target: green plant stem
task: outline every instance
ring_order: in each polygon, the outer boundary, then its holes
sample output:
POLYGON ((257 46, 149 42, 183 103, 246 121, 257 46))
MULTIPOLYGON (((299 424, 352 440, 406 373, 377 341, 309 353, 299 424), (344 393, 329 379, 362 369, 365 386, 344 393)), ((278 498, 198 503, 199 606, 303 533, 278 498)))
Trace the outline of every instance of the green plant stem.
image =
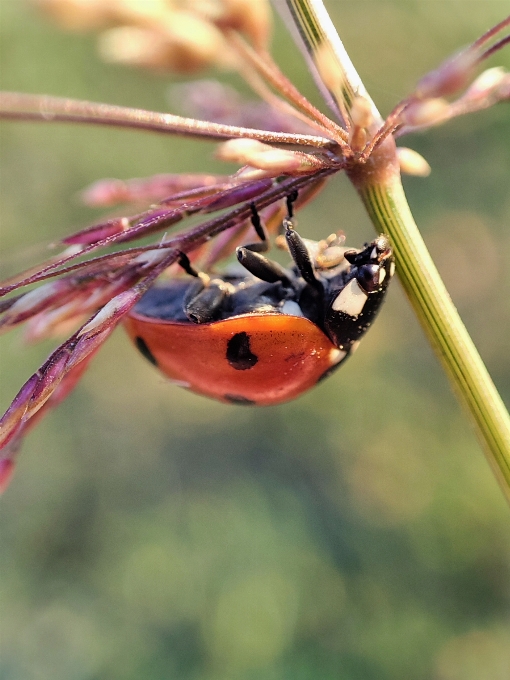
POLYGON ((398 275, 412 306, 426 334, 449 377, 454 390, 471 415, 488 460, 505 494, 510 502, 510 417, 441 279, 415 223, 407 203, 400 178, 396 175, 384 183, 373 183, 358 184, 358 190, 376 230, 389 234, 394 248, 398 275))
MULTIPOLYGON (((383 232, 389 235, 393 245, 399 277, 413 308, 459 399, 466 407, 473 421, 489 462, 508 500, 510 501, 510 417, 443 283, 414 221, 402 187, 392 139, 387 139, 365 166, 360 165, 348 173, 359 193, 377 232, 383 232)), ((298 29, 300 41, 313 65, 317 59, 317 55, 327 49, 333 59, 341 87, 333 89, 321 80, 321 73, 315 67, 314 74, 327 98, 336 99, 337 107, 345 123, 349 118, 354 93, 369 97, 337 34, 321 0, 285 0, 287 10, 298 29)), ((376 122, 381 119, 371 99, 376 122)))
POLYGON ((371 104, 375 130, 381 125, 383 120, 354 66, 321 0, 273 0, 285 18, 289 18, 297 28, 298 35, 296 39, 306 57, 313 76, 326 101, 335 112, 346 127, 351 125, 351 109, 355 97, 361 96, 371 104), (324 82, 318 65, 322 60, 320 54, 327 55, 329 82, 324 82))

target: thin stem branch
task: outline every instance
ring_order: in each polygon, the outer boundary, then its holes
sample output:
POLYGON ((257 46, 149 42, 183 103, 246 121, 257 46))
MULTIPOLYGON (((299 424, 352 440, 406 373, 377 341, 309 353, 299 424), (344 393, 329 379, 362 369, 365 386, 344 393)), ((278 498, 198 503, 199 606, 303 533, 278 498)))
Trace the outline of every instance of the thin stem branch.
MULTIPOLYGON (((202 245, 221 232, 234 227, 251 216, 253 204, 260 211, 297 190, 305 190, 311 181, 309 176, 287 178, 246 204, 246 202, 216 218, 207 221, 165 240, 149 245, 130 248, 96 257, 70 265, 68 263, 84 256, 91 252, 103 247, 110 246, 119 241, 125 233, 112 235, 88 246, 77 252, 51 262, 34 273, 11 284, 0 287, 0 297, 26 286, 63 275, 93 267, 104 262, 113 262, 120 258, 127 258, 158 250, 173 249, 188 252, 202 245)), ((313 179, 314 184, 337 172, 337 169, 326 169, 314 174, 313 179)), ((169 225, 163 224, 161 230, 169 225)))
POLYGON ((510 43, 510 34, 501 39, 481 54, 478 61, 480 62, 488 58, 497 52, 510 43))
POLYGON ((123 127, 189 137, 208 139, 217 142, 234 138, 246 138, 258 140, 270 144, 299 146, 327 149, 335 146, 335 142, 325 137, 265 131, 201 121, 169 114, 85 101, 46 96, 28 95, 18 93, 0 92, 0 119, 21 120, 34 120, 42 122, 63 122, 93 124, 104 126, 123 127))
POLYGON ((349 150, 345 143, 348 141, 345 130, 331 120, 310 103, 284 75, 268 53, 262 55, 254 51, 238 34, 231 32, 228 37, 232 46, 245 61, 278 92, 309 119, 309 123, 316 123, 325 134, 329 134, 341 147, 345 151, 349 150))
POLYGON ((473 48, 479 47, 488 42, 491 38, 495 36, 502 30, 510 25, 510 15, 492 27, 484 34, 473 43, 473 48))
POLYGON ((286 100, 274 93, 265 82, 263 78, 248 64, 242 64, 237 66, 237 70, 243 78, 256 94, 273 108, 279 111, 285 115, 290 116, 302 122, 322 134, 329 134, 323 126, 310 118, 304 113, 296 108, 286 100))

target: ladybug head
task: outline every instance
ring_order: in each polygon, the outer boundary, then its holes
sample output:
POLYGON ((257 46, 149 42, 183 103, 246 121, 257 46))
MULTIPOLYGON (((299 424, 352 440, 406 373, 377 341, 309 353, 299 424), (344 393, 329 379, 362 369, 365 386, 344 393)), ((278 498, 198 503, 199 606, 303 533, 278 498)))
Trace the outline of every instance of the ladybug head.
POLYGON ((388 273, 386 269, 391 269, 391 263, 393 263, 392 251, 388 239, 385 235, 381 235, 369 244, 360 253, 354 250, 346 251, 343 256, 351 265, 351 277, 356 279, 360 287, 368 294, 379 291, 388 273), (388 268, 384 265, 390 265, 388 268))
POLYGON ((339 348, 348 350, 363 334, 367 330, 381 307, 388 285, 395 268, 392 252, 388 238, 382 234, 360 251, 351 250, 344 253, 344 258, 351 265, 325 282, 324 315, 323 325, 330 338, 339 348))

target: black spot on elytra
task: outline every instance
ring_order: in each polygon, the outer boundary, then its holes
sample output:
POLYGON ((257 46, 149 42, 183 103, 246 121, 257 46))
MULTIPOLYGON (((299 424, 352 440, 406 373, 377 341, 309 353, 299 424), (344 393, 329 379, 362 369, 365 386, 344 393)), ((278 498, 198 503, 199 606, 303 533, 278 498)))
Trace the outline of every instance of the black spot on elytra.
POLYGON ((233 404, 240 405, 256 405, 256 402, 240 395, 224 394, 224 399, 233 404))
POLYGON ((229 364, 236 370, 246 370, 252 368, 258 361, 258 357, 251 352, 250 345, 250 336, 245 332, 241 332, 234 335, 227 343, 226 358, 229 364))
POLYGON ((144 357, 151 363, 155 366, 158 366, 157 361, 145 342, 142 337, 138 336, 135 339, 135 344, 137 348, 144 357))

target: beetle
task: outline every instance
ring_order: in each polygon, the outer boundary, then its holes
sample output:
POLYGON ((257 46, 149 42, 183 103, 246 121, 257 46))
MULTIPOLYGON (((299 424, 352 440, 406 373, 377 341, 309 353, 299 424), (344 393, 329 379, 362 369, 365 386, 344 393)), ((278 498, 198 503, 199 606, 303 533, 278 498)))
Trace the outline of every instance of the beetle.
POLYGON ((272 405, 295 398, 328 376, 350 356, 378 313, 395 270, 394 260, 388 238, 382 234, 359 251, 342 247, 343 237, 334 235, 321 242, 303 240, 296 231, 292 219, 292 205, 296 195, 287 198, 288 216, 283 222, 286 246, 294 262, 287 269, 261 254, 268 248, 267 235, 254 205, 251 220, 260 242, 237 248, 237 258, 243 269, 214 278, 195 270, 183 252, 178 263, 193 279, 174 279, 151 288, 134 308, 125 322, 128 333, 142 354, 166 375, 192 391, 229 403, 253 405, 272 405))
MULTIPOLYGON (((219 195, 201 197, 178 208, 151 209, 128 225, 137 236, 203 206, 217 209, 254 193, 256 199, 160 244, 122 250, 66 266, 69 260, 88 251, 113 240, 132 239, 133 235, 124 229, 124 217, 93 225, 64 239, 74 249, 57 260, 61 277, 25 294, 12 297, 4 302, 2 322, 8 327, 30 319, 42 325, 43 333, 59 322, 83 313, 82 304, 96 310, 92 317, 59 346, 22 387, 0 421, 0 490, 8 484, 23 437, 42 415, 62 401, 76 385, 91 359, 119 322, 123 322, 139 350, 166 375, 192 391, 232 404, 274 405, 298 397, 336 369, 351 354, 377 314, 395 269, 388 237, 381 235, 359 251, 343 247, 343 236, 333 235, 319 242, 302 239, 294 228, 293 207, 299 189, 306 181, 298 177, 280 181, 239 187, 227 185, 219 195), (196 270, 187 256, 230 223, 239 228, 236 237, 251 223, 260 241, 236 248, 239 270, 216 277, 196 270), (275 242, 286 247, 293 260, 286 268, 265 256, 270 240, 257 210, 274 205, 268 215, 273 228, 282 208, 274 202, 286 196, 287 216, 281 222, 284 232, 275 242), (192 278, 163 278, 175 262, 192 278)), ((52 263, 4 287, 4 293, 53 276, 52 263)), ((203 252, 214 264, 225 243, 212 260, 207 249, 203 252)))

